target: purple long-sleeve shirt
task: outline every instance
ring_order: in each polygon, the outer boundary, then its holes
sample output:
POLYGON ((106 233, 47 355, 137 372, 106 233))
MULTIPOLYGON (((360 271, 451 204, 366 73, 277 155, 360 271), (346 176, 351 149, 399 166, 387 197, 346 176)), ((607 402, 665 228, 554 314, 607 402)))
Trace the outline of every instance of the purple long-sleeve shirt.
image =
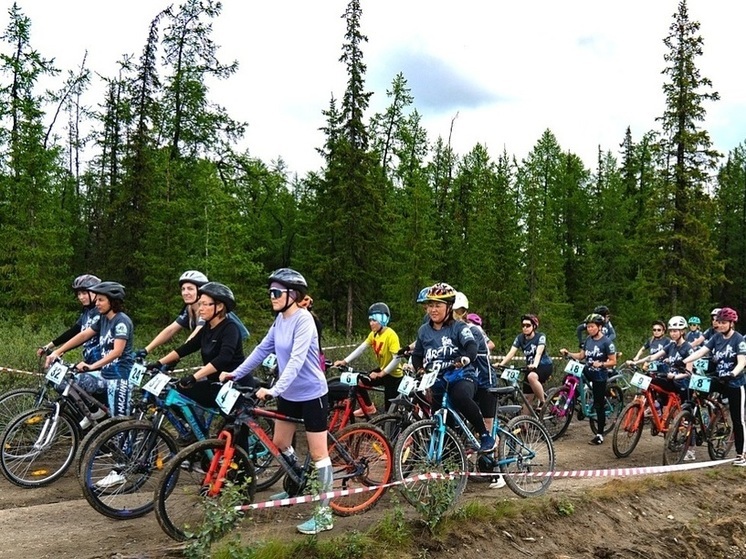
POLYGON ((286 318, 279 313, 268 333, 240 366, 233 371, 235 381, 255 370, 270 353, 276 354, 280 374, 279 379, 269 392, 274 397, 281 396, 286 400, 298 402, 311 400, 322 396, 328 392, 325 376, 320 367, 318 338, 313 316, 305 309, 300 309, 286 318))

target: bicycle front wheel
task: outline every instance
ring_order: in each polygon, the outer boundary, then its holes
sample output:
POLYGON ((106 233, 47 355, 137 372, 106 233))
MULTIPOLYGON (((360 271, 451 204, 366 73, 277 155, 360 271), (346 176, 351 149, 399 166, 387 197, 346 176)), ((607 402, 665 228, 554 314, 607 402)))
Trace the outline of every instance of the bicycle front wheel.
POLYGON ((239 446, 233 446, 235 452, 229 464, 225 455, 226 447, 226 439, 207 439, 188 446, 175 455, 166 466, 157 483, 154 496, 156 519, 165 533, 175 540, 184 541, 190 538, 203 524, 212 502, 220 498, 220 490, 215 484, 222 486, 227 482, 241 487, 244 503, 253 502, 255 487, 254 467, 245 451, 239 446), (227 467, 225 480, 208 479, 209 472, 218 472, 223 465, 227 467))
POLYGON ((542 421, 546 429, 553 441, 555 441, 566 432, 573 417, 574 406, 574 402, 569 401, 569 396, 568 389, 564 387, 556 387, 547 391, 545 402, 540 412, 542 421))
POLYGON ((392 446, 395 445, 400 434, 411 424, 411 420, 407 415, 391 413, 379 414, 371 420, 369 423, 381 429, 392 446))
POLYGON ((2 435, 0 461, 0 468, 10 482, 21 487, 38 487, 46 485, 61 477, 72 463, 78 446, 79 435, 77 422, 65 413, 56 413, 57 407, 49 409, 40 408, 24 412, 10 421, 2 435))
POLYGON ((340 516, 347 516, 368 510, 377 503, 386 490, 385 484, 390 482, 392 475, 393 454, 391 446, 384 433, 378 428, 368 424, 361 423, 348 426, 335 434, 329 452, 334 472, 334 483, 333 490, 350 490, 352 494, 333 498, 330 503, 332 510, 340 516), (362 489, 358 494, 354 491, 362 489))
POLYGON ((82 477, 82 472, 84 465, 84 458, 87 452, 90 447, 102 433, 113 426, 130 420, 128 416, 109 417, 91 426, 83 438, 80 444, 77 452, 75 469, 78 480, 82 488, 84 483, 82 477))
POLYGON ((498 455, 498 464, 508 486, 513 492, 522 497, 528 497, 542 495, 547 490, 552 481, 552 473, 555 468, 555 458, 552 440, 544 425, 532 417, 523 415, 513 418, 499 434, 498 455))
POLYGON ((690 410, 684 410, 676 416, 666 434, 663 451, 663 465, 678 464, 682 462, 691 444, 691 437, 696 427, 696 422, 694 416, 690 410))
POLYGON ((644 404, 638 400, 634 400, 626 405, 622 411, 619 419, 614 428, 612 447, 615 455, 620 458, 629 456, 633 451, 640 439, 643 430, 644 424, 643 416, 644 412, 644 404))
MULTIPOLYGON (((615 384, 611 384, 606 387, 605 404, 605 408, 606 420, 603 435, 606 435, 613 430, 624 407, 624 394, 621 388, 615 384)), ((598 434, 598 427, 597 418, 593 415, 588 417, 591 430, 594 434, 598 434)))
POLYGON ((4 429, 11 420, 22 413, 36 408, 41 405, 45 398, 45 394, 44 389, 18 388, 4 393, 0 397, 0 430, 4 429))
POLYGON ((467 481, 466 473, 468 466, 464 447, 458 435, 449 427, 440 425, 437 420, 429 419, 419 421, 411 425, 402 433, 397 441, 394 452, 394 473, 396 481, 401 481, 400 490, 405 499, 419 510, 442 507, 444 503, 451 503, 446 507, 451 510, 465 489, 467 481), (412 477, 424 474, 435 474, 435 477, 419 480, 412 477))
POLYGON ((90 446, 83 459, 81 481, 84 497, 96 511, 110 518, 117 519, 137 518, 150 512, 153 507, 153 495, 159 476, 165 465, 177 451, 177 444, 166 432, 158 429, 151 422, 144 420, 130 420, 115 424, 101 434, 90 446))
POLYGON ((708 454, 712 460, 719 460, 727 458, 734 448, 734 443, 733 430, 729 421, 725 408, 722 406, 717 406, 710 416, 710 422, 707 429, 707 436, 708 454))

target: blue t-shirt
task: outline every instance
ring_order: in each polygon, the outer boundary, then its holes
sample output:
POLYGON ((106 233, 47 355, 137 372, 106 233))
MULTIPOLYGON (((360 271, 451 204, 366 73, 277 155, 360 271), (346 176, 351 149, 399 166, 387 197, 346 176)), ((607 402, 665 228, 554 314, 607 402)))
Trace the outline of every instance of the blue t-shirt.
MULTIPOLYGON (((82 352, 83 361, 87 363, 93 363, 101 358, 101 351, 99 345, 99 336, 95 335, 83 343, 82 352)), ((80 327, 81 332, 88 328, 92 328, 100 319, 100 314, 97 307, 93 306, 84 310, 76 322, 80 327)))
POLYGON ((468 324, 468 325, 477 344, 477 357, 475 363, 475 367, 477 371, 478 379, 478 386, 487 388, 495 385, 495 379, 489 358, 489 350, 487 346, 487 338, 482 329, 477 324, 468 324))
POLYGON ((439 376, 448 375, 449 382, 453 382, 461 376, 477 380, 477 373, 472 363, 459 369, 454 369, 453 362, 465 355, 464 346, 471 341, 476 341, 472 332, 467 324, 457 321, 453 321, 436 331, 428 320, 428 323, 421 325, 418 332, 413 355, 422 357, 424 367, 429 371, 437 371, 439 376))
POLYGON ((610 356, 616 354, 615 344, 605 336, 602 335, 598 340, 594 339, 590 336, 585 339, 584 346, 586 365, 586 373, 588 378, 592 381, 606 381, 608 378, 608 369, 605 367, 596 368, 590 364, 595 361, 606 362, 610 356))
POLYGON ((537 331, 531 339, 529 339, 521 333, 515 339, 512 346, 523 351, 527 364, 532 364, 539 346, 544 346, 544 351, 539 361, 539 365, 552 365, 552 361, 549 355, 546 347, 547 343, 545 334, 537 331))
MULTIPOLYGON (((740 333, 734 331, 731 336, 727 339, 720 333, 715 333, 704 345, 710 349, 711 359, 715 364, 715 369, 718 377, 729 374, 737 366, 737 355, 746 355, 746 341, 740 333)), ((746 385, 746 376, 740 374, 737 378, 729 380, 728 385, 734 388, 746 385)))
POLYGON ((691 331, 691 330, 687 332, 686 337, 686 341, 690 343, 695 341, 702 337, 703 337, 703 333, 699 330, 697 330, 691 331))
POLYGON ((90 327, 99 334, 99 341, 102 357, 107 356, 114 348, 114 340, 119 339, 126 340, 125 348, 121 356, 103 367, 101 371, 101 377, 108 380, 117 379, 128 379, 132 367, 134 363, 133 344, 134 337, 132 321, 124 312, 118 312, 110 319, 105 316, 101 316, 99 321, 90 327))
POLYGON ((645 342, 644 347, 645 349, 649 350, 649 354, 652 355, 660 351, 665 349, 671 342, 670 338, 663 336, 657 339, 652 337, 645 342))

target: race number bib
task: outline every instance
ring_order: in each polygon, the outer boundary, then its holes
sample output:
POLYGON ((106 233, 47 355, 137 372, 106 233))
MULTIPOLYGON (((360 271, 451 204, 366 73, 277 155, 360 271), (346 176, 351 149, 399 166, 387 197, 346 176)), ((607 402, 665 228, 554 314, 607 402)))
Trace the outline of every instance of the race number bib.
POLYGON ((171 379, 172 378, 163 373, 159 373, 154 376, 143 386, 143 390, 147 391, 157 397, 161 394, 162 390, 167 386, 171 379))
POLYGON ((711 378, 697 374, 692 374, 689 383, 689 389, 704 392, 710 392, 711 378))
POLYGON ((359 373, 345 372, 340 377, 340 383, 349 386, 357 386, 359 373))
POLYGON ((650 372, 657 372, 659 369, 659 362, 655 361, 652 361, 648 363, 648 369, 646 369, 650 372))
POLYGON ((424 374, 419 384, 418 389, 421 392, 426 390, 432 386, 436 382, 437 378, 437 372, 431 372, 424 374))
POLYGON ((146 368, 143 364, 135 363, 132 368, 129 377, 129 383, 134 386, 139 386, 142 384, 143 376, 146 370, 146 368))
POLYGON ((63 381, 66 374, 69 370, 69 367, 58 361, 51 365, 48 370, 46 374, 46 379, 53 383, 53 384, 58 385, 63 381))
POLYGON ((275 367, 277 363, 277 359, 275 354, 271 353, 263 360, 262 365, 267 368, 271 369, 275 367))
POLYGON ((215 400, 219 408, 226 414, 230 414, 237 400, 240 395, 239 391, 233 388, 233 381, 226 381, 221 388, 215 400))
POLYGON ((584 366, 581 362, 571 359, 567 364, 564 370, 565 373, 570 374, 576 377, 582 377, 584 366))
POLYGON ((519 378, 520 374, 520 370, 511 368, 510 369, 506 369, 501 373, 500 378, 507 381, 512 384, 516 384, 519 378))
POLYGON ((642 390, 647 390, 650 384, 652 379, 646 375, 636 372, 633 376, 630 382, 631 385, 641 389, 642 390))
POLYGON ((408 375, 404 375, 401 380, 397 389, 399 393, 405 396, 409 395, 415 388, 417 384, 417 380, 408 375))
POLYGON ((705 359, 698 359, 693 363, 693 367, 696 372, 702 375, 706 374, 709 367, 709 360, 705 359))

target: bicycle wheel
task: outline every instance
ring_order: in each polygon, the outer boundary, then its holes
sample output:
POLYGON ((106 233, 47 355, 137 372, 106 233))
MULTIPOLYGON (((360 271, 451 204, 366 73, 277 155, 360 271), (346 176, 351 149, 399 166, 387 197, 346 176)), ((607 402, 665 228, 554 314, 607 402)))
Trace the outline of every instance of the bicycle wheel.
POLYGON ((399 436, 411 423, 409 417, 404 415, 391 413, 384 413, 373 418, 370 422, 370 424, 376 426, 382 430, 392 447, 395 445, 399 436))
POLYGON ((3 393, 0 397, 0 430, 4 429, 10 420, 22 413, 39 407, 44 400, 45 393, 44 389, 20 388, 3 393))
POLYGON ((90 446, 83 459, 81 482, 84 496, 94 509, 102 515, 115 519, 137 518, 150 512, 153 507, 153 493, 161 471, 178 449, 177 444, 170 435, 154 426, 152 422, 144 420, 130 420, 115 424, 101 434, 90 446))
POLYGON ((391 480, 392 474, 393 452, 390 444, 383 431, 375 426, 363 423, 348 426, 334 435, 335 442, 328 449, 334 472, 334 483, 333 490, 345 490, 354 491, 359 488, 366 489, 362 492, 333 498, 330 502, 331 509, 340 516, 347 516, 368 510, 381 498, 386 489, 384 485, 391 480))
POLYGON ((540 412, 542 421, 553 442, 565 433, 573 417, 574 406, 574 402, 568 402, 568 389, 564 387, 556 387, 547 391, 544 405, 540 412))
POLYGON ((612 447, 615 455, 620 458, 629 456, 639 442, 644 426, 644 406, 640 401, 634 400, 624 407, 614 428, 612 447))
MULTIPOLYGON (((267 489, 276 483, 285 473, 280 463, 272 454, 266 446, 253 433, 249 433, 247 445, 248 455, 254 465, 256 481, 256 490, 261 491, 267 489)), ((256 420, 267 434, 272 438, 274 431, 274 420, 261 416, 255 416, 256 420)))
POLYGON ((250 503, 253 499, 255 491, 254 467, 244 449, 238 446, 233 447, 235 451, 233 458, 229 464, 225 464, 226 439, 207 439, 193 444, 181 450, 168 462, 157 483, 154 495, 156 518, 163 531, 173 539, 183 541, 189 538, 203 523, 208 511, 208 501, 218 499, 220 495, 210 496, 211 484, 207 479, 207 474, 214 467, 213 472, 216 472, 225 465, 227 469, 226 481, 243 486, 245 502, 250 503))
POLYGON ((544 425, 539 421, 529 416, 524 415, 513 418, 507 425, 504 432, 500 433, 498 448, 498 464, 501 472, 506 474, 504 478, 509 488, 516 494, 522 497, 529 497, 541 495, 547 490, 553 479, 551 473, 555 468, 555 461, 554 450, 551 438, 544 425))
POLYGON ((75 469, 77 478, 82 487, 84 482, 81 475, 84 464, 84 457, 91 445, 103 432, 115 425, 131 419, 123 416, 119 417, 108 418, 92 426, 85 435, 80 443, 76 457, 76 462, 75 469))
POLYGON ((468 467, 466 453, 460 438, 451 428, 446 426, 442 435, 442 453, 438 455, 435 449, 440 441, 439 422, 433 419, 417 421, 405 429, 398 439, 394 451, 394 474, 397 481, 404 482, 399 486, 402 494, 409 503, 419 509, 441 506, 443 502, 450 502, 449 510, 454 507, 458 498, 464 491, 467 481, 465 474, 468 467), (432 479, 416 480, 409 477, 429 473, 442 474, 446 479, 432 479))
MULTIPOLYGON (((609 384, 606 389, 605 405, 606 415, 606 420, 603 435, 606 435, 613 430, 624 406, 624 395, 622 390, 617 384, 609 384)), ((598 426, 596 417, 589 416, 589 420, 590 428, 594 434, 598 434, 598 426)))
POLYGON ((8 480, 21 487, 39 487, 50 483, 61 477, 72 463, 78 446, 79 434, 77 422, 64 412, 58 414, 55 408, 40 408, 24 412, 11 420, 2 435, 0 443, 0 468, 8 480))
POLYGON ((727 458, 733 450, 734 446, 733 430, 730 424, 725 408, 718 405, 710 415, 710 422, 707 428, 707 438, 708 454, 712 460, 719 460, 727 458))
POLYGON ((690 410, 683 410, 673 420, 666 434, 663 451, 663 464, 666 465, 680 464, 690 447, 692 433, 697 427, 695 418, 690 410))

